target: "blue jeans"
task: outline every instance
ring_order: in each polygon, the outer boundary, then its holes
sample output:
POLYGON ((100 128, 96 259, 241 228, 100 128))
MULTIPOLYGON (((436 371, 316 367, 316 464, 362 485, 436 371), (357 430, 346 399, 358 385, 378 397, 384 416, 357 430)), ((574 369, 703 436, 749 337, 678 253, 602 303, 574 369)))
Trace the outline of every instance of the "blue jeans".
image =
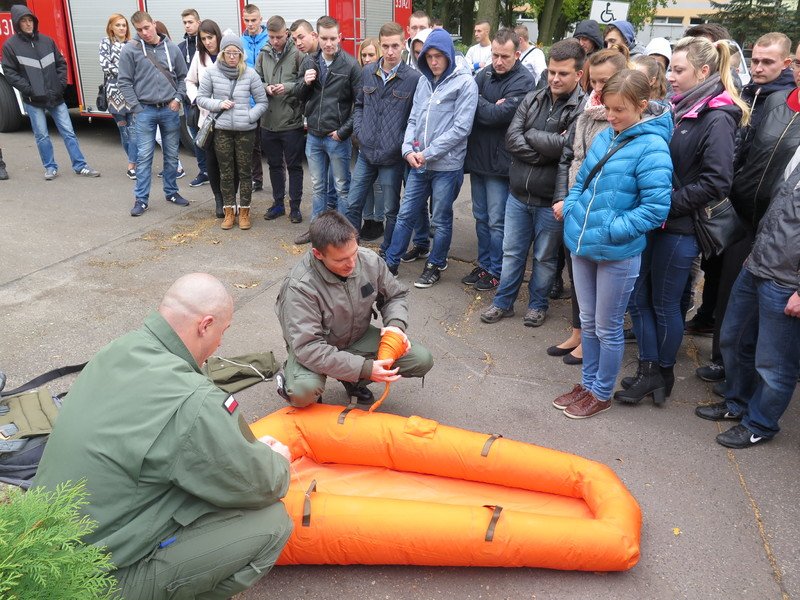
POLYGON ((406 186, 404 200, 400 207, 391 243, 386 253, 386 263, 391 266, 396 266, 405 252, 420 218, 421 211, 427 212, 427 198, 433 196, 433 218, 434 234, 432 247, 428 262, 440 268, 445 266, 452 238, 453 214, 453 206, 463 182, 463 170, 451 171, 435 171, 427 170, 421 173, 413 169, 409 174, 406 186))
POLYGON ((173 111, 167 106, 159 108, 152 106, 143 105, 143 110, 133 116, 138 146, 137 177, 134 193, 135 199, 147 204, 149 200, 152 174, 152 165, 155 147, 156 130, 160 129, 162 141, 163 161, 163 190, 167 198, 179 192, 176 179, 178 163, 178 153, 180 138, 180 118, 178 112, 173 111))
POLYGON ((788 406, 797 383, 800 360, 800 319, 786 315, 783 310, 795 290, 770 280, 757 278, 744 267, 735 282, 728 302, 720 335, 720 345, 726 373, 726 403, 730 413, 744 415, 742 423, 747 429, 759 436, 772 439, 780 428, 778 422, 788 406))
MULTIPOLYGON (((361 226, 362 216, 365 209, 367 199, 374 188, 376 181, 381 186, 386 220, 386 225, 384 237, 391 239, 391 233, 394 229, 400 204, 400 191, 402 183, 403 171, 402 162, 394 165, 373 165, 366 160, 363 155, 359 155, 354 169, 345 213, 349 220, 358 230, 361 226)), ((373 215, 375 221, 383 221, 384 211, 375 211, 373 215)))
POLYGON ((26 103, 25 106, 29 116, 37 147, 43 166, 46 168, 59 169, 55 160, 53 147, 48 130, 45 111, 49 112, 63 140, 70 158, 73 171, 79 171, 88 166, 81 151, 72 126, 67 106, 63 102, 57 106, 45 109, 35 107, 26 103))
POLYGON ((329 136, 321 137, 308 133, 305 151, 308 162, 313 188, 312 203, 312 220, 329 207, 327 198, 328 180, 328 170, 330 169, 334 184, 338 201, 338 210, 343 213, 347 204, 350 182, 350 162, 352 145, 350 139, 338 142, 329 136))
POLYGON ((135 165, 137 162, 138 150, 135 127, 130 113, 118 113, 109 111, 114 119, 119 131, 121 142, 127 156, 128 162, 135 165))
POLYGON ((597 262, 572 254, 574 283, 580 309, 581 329, 581 339, 583 351, 582 384, 600 400, 609 401, 622 364, 624 352, 623 322, 625 310, 640 269, 640 255, 617 261, 597 262))
POLYGON ((533 242, 532 272, 529 284, 529 309, 548 310, 548 296, 557 268, 558 249, 563 241, 563 225, 555 219, 552 208, 532 206, 519 201, 510 193, 506 203, 504 229, 502 266, 500 283, 493 301, 494 306, 507 310, 512 307, 516 299, 523 280, 528 253, 533 242))
POLYGON ((477 265, 497 277, 501 277, 501 272, 503 260, 503 247, 504 225, 506 201, 509 194, 509 181, 507 177, 493 176, 486 176, 472 173, 470 177, 473 212, 475 220, 478 249, 477 265))
MULTIPOLYGON (((413 226, 412 245, 426 249, 430 249, 430 231, 431 227, 428 203, 427 201, 420 209, 417 221, 413 226)), ((406 187, 411 169, 407 162, 404 165, 403 183, 406 187)), ((385 246, 381 245, 384 252, 388 249, 388 242, 385 246)), ((384 240, 387 238, 384 235, 384 240)))
POLYGON ((684 315, 681 308, 682 298, 691 272, 692 264, 700 250, 695 235, 682 235, 655 231, 648 234, 648 244, 642 255, 640 271, 634 288, 629 307, 638 346, 640 360, 658 362, 661 367, 674 367, 684 332, 684 315))

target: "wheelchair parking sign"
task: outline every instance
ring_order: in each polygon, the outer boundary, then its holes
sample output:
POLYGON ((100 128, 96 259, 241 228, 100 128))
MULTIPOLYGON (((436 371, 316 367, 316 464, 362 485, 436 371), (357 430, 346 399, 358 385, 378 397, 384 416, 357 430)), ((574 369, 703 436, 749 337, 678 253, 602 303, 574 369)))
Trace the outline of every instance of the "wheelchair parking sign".
POLYGON ((608 24, 616 20, 626 20, 627 18, 629 3, 625 2, 611 2, 603 0, 594 0, 592 3, 590 16, 589 18, 594 20, 601 24, 608 24))

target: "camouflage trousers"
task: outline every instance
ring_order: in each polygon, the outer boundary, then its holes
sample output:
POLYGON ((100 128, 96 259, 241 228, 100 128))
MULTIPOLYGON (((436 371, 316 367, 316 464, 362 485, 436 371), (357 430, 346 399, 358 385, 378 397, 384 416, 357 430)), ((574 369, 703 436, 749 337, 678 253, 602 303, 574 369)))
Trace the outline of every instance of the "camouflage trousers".
POLYGON ((236 179, 239 183, 239 206, 244 207, 249 207, 251 203, 252 191, 252 156, 255 138, 255 131, 233 131, 214 129, 214 147, 219 167, 220 177, 220 185, 224 207, 232 207, 236 205, 236 179))

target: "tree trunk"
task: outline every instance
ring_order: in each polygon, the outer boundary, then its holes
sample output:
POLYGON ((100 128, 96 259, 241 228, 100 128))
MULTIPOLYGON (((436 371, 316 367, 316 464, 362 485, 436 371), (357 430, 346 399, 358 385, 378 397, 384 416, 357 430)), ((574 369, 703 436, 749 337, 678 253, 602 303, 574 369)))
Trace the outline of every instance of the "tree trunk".
POLYGON ((462 38, 462 42, 468 46, 473 44, 473 33, 475 21, 475 0, 462 0, 461 2, 460 33, 462 38))
POLYGON ((560 15, 563 4, 563 0, 546 0, 539 21, 539 28, 538 43, 544 46, 550 46, 553 41, 553 37, 558 17, 560 15))
POLYGON ((478 7, 477 16, 476 21, 486 20, 490 23, 491 31, 496 33, 498 21, 498 0, 481 0, 478 7))

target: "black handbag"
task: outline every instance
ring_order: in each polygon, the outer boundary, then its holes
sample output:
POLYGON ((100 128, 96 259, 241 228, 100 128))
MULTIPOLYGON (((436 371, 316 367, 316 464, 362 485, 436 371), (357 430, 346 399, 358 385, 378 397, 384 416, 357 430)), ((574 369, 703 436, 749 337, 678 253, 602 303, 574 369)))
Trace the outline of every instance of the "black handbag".
POLYGON ((200 129, 195 137, 195 144, 200 148, 204 150, 210 150, 213 145, 213 133, 215 120, 219 114, 218 112, 214 117, 208 118, 200 129))
MULTIPOLYGON (((746 236, 746 230, 728 197, 720 199, 715 199, 702 208, 692 212, 692 219, 698 244, 705 259, 721 255, 723 251, 746 236)), ((676 188, 681 187, 680 182, 673 171, 673 183, 676 188)))
POLYGON ((103 83, 99 86, 98 93, 96 100, 96 108, 101 111, 108 111, 108 102, 105 81, 105 77, 103 83))

